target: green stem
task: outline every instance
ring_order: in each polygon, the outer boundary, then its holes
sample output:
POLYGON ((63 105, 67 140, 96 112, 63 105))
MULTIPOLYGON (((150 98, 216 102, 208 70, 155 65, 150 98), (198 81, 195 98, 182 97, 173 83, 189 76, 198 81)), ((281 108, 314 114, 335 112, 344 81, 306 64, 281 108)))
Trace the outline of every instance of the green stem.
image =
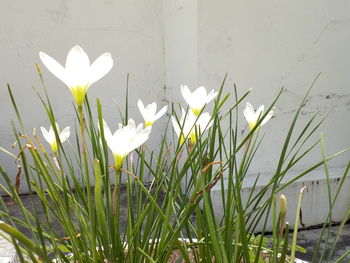
POLYGON ((299 193, 298 204, 297 203, 296 217, 295 221, 293 237, 292 244, 290 260, 290 262, 294 262, 295 258, 296 245, 299 220, 300 210, 302 197, 304 190, 307 189, 305 185, 300 191, 299 193))
MULTIPOLYGON (((112 195, 113 201, 112 199, 113 205, 113 215, 115 216, 119 216, 120 201, 119 194, 120 191, 119 186, 119 180, 121 171, 120 168, 116 168, 115 187, 114 185, 113 193, 113 197, 112 195)), ((119 227, 119 218, 117 218, 117 230, 119 227)))
POLYGON ((96 235, 95 218, 93 214, 93 209, 91 187, 89 171, 89 167, 87 157, 87 150, 85 136, 85 119, 84 117, 82 105, 78 105, 78 110, 80 122, 80 128, 82 143, 82 152, 84 165, 85 175, 86 184, 86 188, 88 199, 88 209, 90 218, 91 226, 92 234, 91 232, 92 250, 93 258, 96 259, 96 235))

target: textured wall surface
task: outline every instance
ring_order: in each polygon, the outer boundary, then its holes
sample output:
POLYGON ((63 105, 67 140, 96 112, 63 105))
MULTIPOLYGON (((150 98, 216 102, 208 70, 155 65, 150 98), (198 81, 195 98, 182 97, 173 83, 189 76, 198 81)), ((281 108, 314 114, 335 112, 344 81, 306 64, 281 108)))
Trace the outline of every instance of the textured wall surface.
MULTIPOLYGON (((228 75, 227 88, 232 92, 232 83, 236 83, 242 95, 249 87, 253 89, 248 100, 256 106, 270 103, 282 86, 286 90, 276 104, 275 117, 264 126, 262 131, 265 135, 264 141, 251 170, 252 173, 261 172, 269 173, 276 164, 283 140, 296 108, 318 73, 321 73, 302 111, 299 128, 319 109, 319 119, 329 114, 328 118, 319 130, 324 132, 327 154, 334 153, 350 145, 349 133, 350 125, 350 3, 346 1, 260 1, 223 0, 215 1, 198 1, 198 45, 199 83, 212 88, 217 87, 226 72, 228 75)), ((330 163, 331 168, 345 166, 350 158, 348 153, 330 163)), ((310 162, 321 159, 321 151, 318 147, 313 156, 299 167, 306 167, 310 162)), ((243 120, 242 129, 249 130, 243 120)))
MULTIPOLYGON (((0 131, 0 145, 8 150, 14 140, 9 123, 15 117, 6 90, 6 82, 11 84, 28 130, 50 125, 31 86, 41 87, 34 63, 39 62, 38 51, 44 51, 63 63, 70 48, 76 44, 81 45, 93 60, 105 51, 111 52, 115 61, 115 66, 109 74, 89 89, 90 101, 100 96, 107 121, 116 125, 119 119, 116 103, 123 109, 126 75, 130 72, 130 102, 131 116, 141 122, 141 117, 136 107, 137 98, 143 98, 146 103, 184 102, 178 89, 180 84, 188 84, 192 89, 199 85, 203 85, 210 89, 219 87, 226 73, 228 72, 227 91, 232 91, 232 84, 237 83, 240 94, 253 87, 249 101, 256 105, 270 103, 282 85, 286 89, 276 106, 275 117, 261 129, 266 136, 250 172, 254 177, 258 171, 269 174, 274 170, 283 140, 282 136, 286 131, 297 105, 316 76, 321 74, 302 112, 301 121, 305 122, 320 108, 320 118, 330 115, 320 129, 325 133, 326 152, 331 154, 350 145, 349 135, 350 131, 350 3, 346 1, 270 1, 217 0, 188 1, 184 0, 118 1, 107 0, 101 1, 49 1, 20 2, 4 0, 0 2, 0 15, 2 19, 0 26, 0 110, 1 114, 0 131)), ((53 105, 58 121, 62 126, 71 125, 74 117, 71 92, 42 66, 49 94, 53 99, 53 105)), ((0 161, 14 178, 16 172, 15 165, 11 158, 1 152, 0 161)), ((344 167, 350 157, 349 152, 331 163, 331 167, 344 167)), ((321 159, 321 149, 316 149, 313 157, 306 161, 300 168, 306 167, 310 162, 321 159)), ((155 132, 162 131, 166 118, 155 126, 155 132)), ((247 133, 247 127, 242 113, 240 129, 247 133)), ((158 138, 151 138, 152 147, 157 147, 158 138)))

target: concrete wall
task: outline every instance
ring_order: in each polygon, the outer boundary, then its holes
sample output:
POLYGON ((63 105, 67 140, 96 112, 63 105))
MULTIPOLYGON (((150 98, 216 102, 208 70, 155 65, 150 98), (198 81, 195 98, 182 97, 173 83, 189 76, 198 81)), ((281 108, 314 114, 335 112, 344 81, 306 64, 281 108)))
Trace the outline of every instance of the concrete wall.
MULTIPOLYGON (((269 104, 282 86, 287 90, 276 104, 275 117, 261 129, 265 134, 264 142, 256 157, 252 173, 261 172, 269 173, 276 163, 285 133, 297 106, 317 74, 322 73, 310 95, 301 116, 301 123, 305 123, 319 107, 321 118, 329 113, 329 117, 319 131, 325 132, 325 143, 329 154, 337 151, 350 145, 349 133, 350 129, 350 50, 350 3, 346 1, 248 1, 239 0, 231 1, 225 0, 213 1, 198 1, 199 25, 198 33, 199 83, 212 88, 217 87, 226 72, 229 76, 227 88, 232 90, 232 83, 236 82, 241 94, 249 88, 253 90, 248 100, 254 105, 269 104)), ((333 168, 345 165, 350 158, 350 152, 330 164, 333 168)), ((321 159, 319 147, 313 156, 300 168, 305 167, 312 161, 321 159)))
MULTIPOLYGON (((266 137, 250 172, 252 179, 258 171, 269 175, 274 169, 283 139, 281 135, 285 133, 298 103, 317 74, 323 72, 308 99, 301 118, 304 122, 320 107, 320 118, 329 113, 329 117, 321 129, 325 134, 327 153, 331 154, 350 145, 349 133, 350 129, 350 51, 350 3, 346 1, 260 1, 196 0, 106 1, 53 1, 17 2, 5 0, 0 2, 0 14, 2 18, 0 41, 0 108, 1 112, 0 135, 1 146, 8 149, 14 140, 9 122, 14 116, 5 87, 6 82, 11 83, 26 124, 28 131, 49 123, 31 86, 41 86, 33 63, 39 62, 38 51, 45 51, 63 64, 68 50, 75 44, 82 45, 92 60, 102 53, 108 51, 112 53, 116 65, 109 74, 89 89, 89 98, 101 97, 107 122, 117 124, 119 118, 115 101, 123 108, 126 73, 130 73, 130 94, 131 116, 141 121, 136 105, 137 98, 144 98, 145 102, 184 102, 179 91, 179 85, 187 84, 193 89, 199 85, 217 89, 228 72, 227 91, 232 91, 233 82, 238 84, 240 94, 253 87, 249 101, 256 105, 270 103, 281 86, 287 88, 276 106, 275 117, 261 129, 266 137)), ((58 121, 64 126, 70 124, 73 117, 72 97, 68 89, 58 80, 43 68, 50 96, 55 99, 53 103, 58 121)), ((13 161, 4 154, 0 154, 0 160, 14 177, 16 170, 13 161)), ((349 152, 330 164, 331 168, 343 167, 350 158, 349 152)), ((314 156, 298 168, 305 168, 311 162, 320 159, 320 149, 316 149, 314 156)), ((240 127, 244 133, 248 130, 242 114, 240 127)), ((165 119, 155 127, 158 132, 164 127, 165 119)), ((156 147, 158 140, 152 137, 152 147, 156 147)))

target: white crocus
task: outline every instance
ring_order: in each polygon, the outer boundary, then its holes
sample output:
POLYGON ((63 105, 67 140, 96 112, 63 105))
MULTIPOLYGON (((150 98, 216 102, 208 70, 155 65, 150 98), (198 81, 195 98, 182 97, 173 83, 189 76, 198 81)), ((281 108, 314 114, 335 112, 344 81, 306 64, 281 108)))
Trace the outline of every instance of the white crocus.
POLYGON ((136 128, 135 123, 132 119, 129 119, 128 124, 125 126, 119 123, 119 129, 112 134, 106 122, 103 119, 104 132, 104 136, 108 146, 112 152, 114 157, 116 169, 118 170, 121 168, 124 158, 132 151, 140 146, 148 140, 149 135, 151 131, 151 127, 143 128, 143 124, 139 124, 136 128))
MULTIPOLYGON (((264 105, 260 105, 256 111, 255 111, 253 107, 250 103, 246 103, 246 107, 243 111, 243 113, 249 125, 251 131, 255 126, 258 121, 264 114, 264 105)), ((265 117, 260 124, 260 126, 264 125, 273 115, 273 111, 271 110, 265 117)))
POLYGON ((204 86, 202 86, 193 91, 192 93, 186 85, 182 85, 181 87, 181 91, 184 98, 195 115, 198 116, 203 107, 217 96, 218 93, 213 90, 211 90, 208 94, 204 86))
POLYGON ((76 45, 69 52, 66 61, 65 68, 54 59, 48 55, 42 52, 39 53, 42 63, 47 67, 50 72, 66 84, 71 91, 78 106, 81 106, 88 88, 95 82, 97 81, 105 75, 110 71, 113 65, 113 60, 110 53, 105 53, 100 56, 90 65, 90 61, 88 56, 80 46, 76 45))
POLYGON ((140 100, 138 100, 137 105, 143 118, 145 123, 145 127, 152 126, 155 121, 157 120, 166 113, 167 109, 167 106, 164 106, 157 114, 157 104, 154 102, 150 104, 149 104, 145 107, 142 101, 140 100))
MULTIPOLYGON (((51 125, 48 132, 44 127, 42 127, 40 128, 42 132, 43 136, 48 143, 49 143, 51 147, 53 152, 56 153, 58 149, 58 145, 53 127, 51 125)), ((70 135, 70 127, 65 127, 61 132, 57 123, 55 123, 60 142, 62 143, 68 139, 70 135)))
POLYGON ((189 137, 190 139, 191 145, 195 143, 197 139, 197 135, 199 135, 206 131, 206 130, 212 126, 211 115, 207 112, 203 113, 199 116, 197 116, 191 111, 190 111, 186 113, 184 109, 182 109, 182 113, 179 123, 173 115, 172 118, 172 122, 174 130, 177 135, 180 139, 180 144, 182 144, 185 140, 185 139, 189 137))

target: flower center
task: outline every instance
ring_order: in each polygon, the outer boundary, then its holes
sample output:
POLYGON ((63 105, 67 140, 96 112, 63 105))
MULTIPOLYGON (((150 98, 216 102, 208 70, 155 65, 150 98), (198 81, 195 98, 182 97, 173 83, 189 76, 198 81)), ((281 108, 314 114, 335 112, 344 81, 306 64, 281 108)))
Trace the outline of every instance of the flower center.
POLYGON ((76 102, 78 106, 82 106, 84 100, 85 94, 86 96, 87 89, 89 85, 88 84, 84 86, 83 85, 79 85, 71 88, 70 89, 76 102))
POLYGON ((122 166, 124 158, 126 157, 124 156, 122 156, 118 154, 114 154, 114 156, 115 166, 116 170, 120 170, 122 166))

